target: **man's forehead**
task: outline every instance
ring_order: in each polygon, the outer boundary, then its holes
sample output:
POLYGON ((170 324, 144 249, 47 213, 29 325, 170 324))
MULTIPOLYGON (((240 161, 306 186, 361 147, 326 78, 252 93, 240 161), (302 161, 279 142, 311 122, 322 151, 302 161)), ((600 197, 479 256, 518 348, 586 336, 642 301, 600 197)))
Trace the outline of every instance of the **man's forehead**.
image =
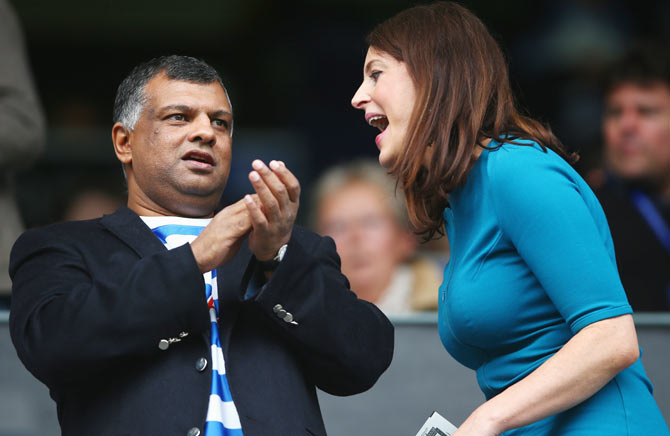
POLYGON ((646 94, 655 95, 665 99, 670 93, 670 84, 662 81, 638 82, 634 82, 624 82, 613 87, 608 94, 610 96, 616 94, 646 94))
POLYGON ((223 105, 226 110, 230 111, 230 102, 227 93, 218 81, 207 83, 202 83, 176 79, 171 79, 162 73, 149 80, 145 88, 145 97, 152 103, 158 106, 169 104, 177 104, 178 100, 198 102, 223 105))

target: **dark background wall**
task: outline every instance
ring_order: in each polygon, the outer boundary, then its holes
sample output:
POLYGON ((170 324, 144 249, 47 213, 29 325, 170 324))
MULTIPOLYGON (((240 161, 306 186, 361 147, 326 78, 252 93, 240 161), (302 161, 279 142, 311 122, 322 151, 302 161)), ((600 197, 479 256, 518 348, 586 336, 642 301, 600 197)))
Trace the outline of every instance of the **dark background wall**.
MULTIPOLYGON (((233 170, 225 201, 235 200, 251 189, 245 177, 253 157, 283 159, 300 176, 306 193, 315 177, 329 165, 357 157, 376 157, 375 131, 364 123, 362 115, 348 104, 360 81, 365 50, 364 35, 377 23, 418 2, 398 0, 287 1, 251 0, 206 1, 76 0, 12 0, 23 24, 32 67, 49 123, 47 150, 37 165, 21 174, 17 186, 20 204, 27 225, 31 227, 59 220, 73 193, 88 185, 123 195, 122 178, 110 146, 111 108, 116 86, 134 65, 156 55, 177 53, 201 57, 219 69, 230 90, 236 117, 233 170)), ((596 165, 600 111, 598 79, 604 65, 623 51, 629 43, 640 38, 670 41, 670 2, 662 0, 624 1, 620 0, 508 1, 474 0, 462 2, 482 18, 500 42, 509 59, 513 83, 521 103, 530 114, 550 123, 569 148, 583 153, 583 166, 596 165)), ((304 195, 301 219, 309 205, 304 195)))

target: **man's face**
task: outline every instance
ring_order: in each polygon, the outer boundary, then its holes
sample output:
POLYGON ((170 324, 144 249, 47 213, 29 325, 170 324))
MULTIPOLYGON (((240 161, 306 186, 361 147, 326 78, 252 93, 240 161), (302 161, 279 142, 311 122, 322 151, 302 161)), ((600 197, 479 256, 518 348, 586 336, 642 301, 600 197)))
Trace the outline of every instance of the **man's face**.
POLYGON ((229 173, 231 157, 231 141, 232 111, 226 94, 219 83, 202 84, 168 79, 163 73, 148 81, 145 90, 147 101, 135 128, 129 135, 129 144, 132 158, 127 170, 129 189, 129 205, 133 201, 139 202, 144 209, 161 214, 189 216, 202 216, 210 214, 217 205, 225 186, 229 173))
POLYGON ((645 88, 634 84, 624 84, 614 89, 606 100, 603 130, 606 158, 610 169, 623 179, 661 183, 670 175, 670 87, 666 84, 659 82, 645 88))

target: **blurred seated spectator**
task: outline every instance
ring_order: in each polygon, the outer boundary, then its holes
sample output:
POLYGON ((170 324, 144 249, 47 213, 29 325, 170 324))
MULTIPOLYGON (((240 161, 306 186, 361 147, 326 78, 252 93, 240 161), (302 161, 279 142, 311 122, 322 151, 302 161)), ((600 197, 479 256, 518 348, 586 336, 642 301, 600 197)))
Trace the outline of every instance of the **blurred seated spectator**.
POLYGON ((614 243, 619 272, 633 309, 637 311, 670 311, 670 80, 669 53, 667 49, 648 44, 635 47, 612 67, 605 82, 604 114, 602 126, 606 177, 604 183, 596 192, 608 219, 614 243))
POLYGON ((34 87, 25 49, 21 25, 11 5, 5 0, 0 0, 0 308, 8 308, 11 283, 8 273, 9 253, 14 242, 24 229, 13 194, 13 177, 17 170, 29 166, 44 148, 45 123, 41 106, 34 87))
POLYGON ((87 220, 102 217, 103 215, 112 213, 125 204, 125 199, 115 193, 100 187, 91 187, 89 188, 84 188, 75 194, 68 204, 64 212, 63 220, 70 221, 87 220))
POLYGON ((427 256, 417 254, 417 240, 410 229, 402 193, 396 193, 395 183, 375 161, 362 160, 331 168, 319 178, 314 189, 311 220, 316 231, 333 238, 342 263, 342 271, 350 281, 351 289, 361 298, 374 303, 387 315, 404 314, 416 311, 437 309, 438 288, 441 280, 441 269, 437 262, 427 256))
POLYGON ((69 178, 61 183, 59 190, 61 192, 57 217, 57 221, 75 221, 99 218, 106 214, 110 214, 127 203, 127 187, 121 171, 117 165, 80 168, 71 168, 68 172, 69 178))

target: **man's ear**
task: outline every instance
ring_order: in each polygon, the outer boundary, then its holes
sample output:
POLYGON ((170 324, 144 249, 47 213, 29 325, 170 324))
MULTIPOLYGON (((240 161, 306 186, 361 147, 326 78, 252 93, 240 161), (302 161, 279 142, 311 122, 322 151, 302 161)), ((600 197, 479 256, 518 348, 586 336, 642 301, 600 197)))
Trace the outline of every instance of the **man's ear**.
POLYGON ((118 160, 125 165, 132 163, 132 149, 130 143, 130 139, 131 131, 121 123, 118 122, 113 125, 112 132, 112 137, 114 150, 118 160))

